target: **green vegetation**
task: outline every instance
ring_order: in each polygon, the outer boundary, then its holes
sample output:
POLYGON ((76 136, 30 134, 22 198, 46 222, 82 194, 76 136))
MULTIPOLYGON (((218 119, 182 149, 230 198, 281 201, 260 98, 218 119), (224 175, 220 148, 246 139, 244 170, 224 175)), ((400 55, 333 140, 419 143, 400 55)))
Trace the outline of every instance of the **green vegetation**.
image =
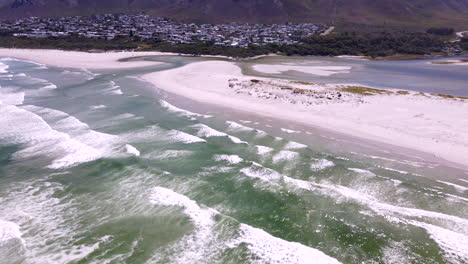
POLYGON ((344 92, 347 92, 352 93, 368 96, 379 94, 393 94, 393 92, 386 90, 384 90, 372 88, 361 86, 348 86, 340 89, 344 92))
MULTIPOLYGON (((272 53, 303 56, 308 55, 328 56, 345 55, 362 55, 372 57, 388 57, 402 54, 406 56, 420 56, 433 53, 440 53, 448 44, 442 37, 424 33, 409 33, 405 32, 391 33, 373 33, 359 34, 346 32, 324 36, 315 36, 304 39, 301 43, 290 45, 269 44, 264 46, 252 45, 246 48, 215 45, 210 42, 202 42, 190 44, 171 44, 161 41, 142 41, 136 38, 119 38, 111 40, 81 38, 77 36, 65 37, 52 37, 39 39, 14 37, 3 34, 0 38, 0 47, 15 48, 29 48, 75 50, 100 50, 104 51, 116 50, 160 51, 196 55, 221 55, 233 57, 250 57, 272 53)), ((468 38, 464 38, 461 43, 468 51, 468 38)))
POLYGON ((429 34, 439 35, 444 36, 453 35, 455 32, 456 31, 452 28, 429 28, 426 32, 429 34))
POLYGON ((465 50, 466 51, 468 51, 468 36, 463 36, 465 37, 461 38, 460 43, 461 48, 465 50))
POLYGON ((409 93, 409 91, 400 90, 396 92, 397 94, 404 95, 408 95, 409 93))
POLYGON ((400 54, 423 55, 442 51, 445 45, 445 41, 436 36, 423 33, 402 33, 372 33, 361 35, 353 33, 342 33, 338 35, 322 36, 314 36, 304 40, 304 43, 285 47, 279 51, 281 51, 288 55, 340 55, 344 54, 349 55, 363 55, 371 57, 382 57, 400 54))
POLYGON ((448 99, 458 99, 467 100, 468 98, 468 97, 455 96, 451 95, 443 94, 431 94, 431 95, 440 97, 448 99))

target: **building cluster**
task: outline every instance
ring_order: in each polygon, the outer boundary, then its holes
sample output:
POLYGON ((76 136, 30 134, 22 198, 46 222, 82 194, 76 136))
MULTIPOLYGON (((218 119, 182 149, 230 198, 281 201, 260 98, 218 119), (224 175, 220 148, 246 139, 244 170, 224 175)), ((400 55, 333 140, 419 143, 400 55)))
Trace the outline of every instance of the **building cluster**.
POLYGON ((161 40, 176 44, 201 42, 199 41, 211 42, 216 45, 246 47, 250 44, 263 45, 271 43, 284 44, 295 44, 302 38, 321 33, 326 30, 325 25, 308 23, 298 24, 289 23, 285 24, 254 24, 234 23, 213 25, 209 24, 195 24, 179 23, 169 19, 152 17, 144 14, 106 14, 104 15, 67 17, 61 18, 41 18, 33 17, 9 21, 0 21, 0 31, 11 32, 18 37, 44 38, 49 37, 79 36, 87 38, 105 39, 109 40, 117 38, 133 38, 137 37, 143 40, 161 40))

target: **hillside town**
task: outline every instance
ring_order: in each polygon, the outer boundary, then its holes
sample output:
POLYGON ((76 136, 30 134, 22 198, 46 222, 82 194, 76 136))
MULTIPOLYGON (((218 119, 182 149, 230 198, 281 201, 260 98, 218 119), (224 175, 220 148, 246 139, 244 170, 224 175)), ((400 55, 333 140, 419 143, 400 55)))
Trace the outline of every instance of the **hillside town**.
POLYGON ((210 24, 180 23, 170 19, 153 17, 143 14, 103 14, 105 15, 81 16, 58 18, 44 18, 32 17, 9 21, 0 21, 0 31, 12 33, 16 37, 40 38, 55 37, 80 36, 85 38, 104 39, 110 40, 117 38, 138 38, 142 40, 160 40, 175 44, 202 42, 209 42, 215 45, 225 46, 246 47, 250 45, 263 45, 272 43, 281 44, 294 44, 299 42, 302 38, 322 33, 326 30, 326 26, 322 24, 305 23, 301 24, 292 23, 282 24, 252 24, 234 23, 214 25, 210 24))

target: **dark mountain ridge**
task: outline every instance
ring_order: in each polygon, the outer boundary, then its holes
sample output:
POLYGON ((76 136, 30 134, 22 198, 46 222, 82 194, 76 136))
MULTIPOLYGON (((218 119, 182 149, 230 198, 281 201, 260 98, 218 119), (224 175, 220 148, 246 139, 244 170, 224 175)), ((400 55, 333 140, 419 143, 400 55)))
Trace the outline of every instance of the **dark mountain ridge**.
POLYGON ((102 13, 135 12, 144 12, 152 15, 172 18, 183 21, 209 23, 232 22, 274 23, 291 22, 318 22, 342 25, 351 24, 400 25, 425 28, 432 26, 453 26, 457 28, 463 28, 468 25, 468 0, 327 0, 0 0, 0 19, 10 19, 28 16, 51 16, 86 15, 102 13))

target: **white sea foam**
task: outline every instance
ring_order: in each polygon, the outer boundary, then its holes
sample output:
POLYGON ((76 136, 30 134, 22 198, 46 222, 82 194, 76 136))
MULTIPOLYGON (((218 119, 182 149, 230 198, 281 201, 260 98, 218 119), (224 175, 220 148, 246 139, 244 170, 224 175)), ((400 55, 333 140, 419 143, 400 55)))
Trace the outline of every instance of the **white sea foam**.
POLYGON ((201 117, 208 118, 212 116, 208 115, 204 115, 188 111, 177 107, 163 100, 158 101, 160 102, 161 106, 171 112, 180 114, 184 116, 191 117, 201 117))
POLYGON ((468 183, 468 180, 462 179, 458 179, 461 181, 468 183))
POLYGON ((57 89, 58 87, 54 84, 48 84, 43 87, 41 88, 46 89, 57 89))
POLYGON ((132 154, 130 155, 138 156, 136 157, 140 156, 140 151, 133 146, 129 144, 126 144, 125 146, 127 153, 132 154))
POLYGON ((241 172, 247 176, 253 178, 257 178, 263 181, 269 182, 277 180, 281 178, 281 175, 275 171, 268 168, 266 168, 257 163, 253 163, 253 165, 252 166, 241 169, 240 172, 241 172))
POLYGON ((229 136, 227 134, 214 129, 203 124, 196 124, 191 126, 192 128, 197 129, 197 136, 202 137, 225 137, 229 136))
POLYGON ((16 105, 20 105, 23 104, 25 97, 25 93, 18 88, 10 87, 0 87, 0 104, 16 105))
POLYGON ((233 143, 240 144, 248 144, 247 142, 243 141, 238 138, 219 131, 207 126, 203 124, 196 124, 191 126, 191 128, 197 129, 197 136, 202 137, 226 137, 230 139, 233 143))
POLYGON ((102 105, 93 105, 95 106, 90 106, 90 109, 94 110, 106 108, 108 106, 102 105))
POLYGON ((21 236, 20 227, 16 224, 12 222, 8 221, 0 220, 0 263, 19 263, 24 258, 25 250, 24 242, 21 236))
POLYGON ((289 129, 281 128, 282 131, 288 133, 292 133, 290 134, 295 133, 300 133, 300 131, 294 130, 289 129))
POLYGON ((312 263, 329 264, 339 264, 340 262, 318 250, 301 244, 296 242, 290 242, 273 236, 263 230, 242 224, 240 226, 240 236, 232 241, 229 245, 230 248, 234 248, 244 244, 252 255, 252 261, 256 263, 283 264, 283 263, 298 264, 312 263))
POLYGON ((229 125, 229 129, 239 131, 253 131, 256 129, 249 127, 245 126, 235 122, 231 121, 227 121, 228 125, 229 125))
POLYGON ((148 159, 161 160, 165 160, 177 158, 187 157, 193 154, 193 152, 192 151, 184 150, 167 150, 163 151, 158 151, 151 153, 146 154, 142 157, 148 159))
POLYGON ((240 144, 248 144, 248 142, 240 140, 239 138, 229 135, 228 137, 233 143, 240 144))
POLYGON ((55 169, 69 167, 81 163, 98 159, 104 156, 112 155, 114 147, 113 145, 119 142, 118 137, 111 135, 98 132, 92 130, 85 124, 74 117, 60 111, 34 106, 23 106, 22 109, 12 106, 4 106, 0 105, 3 113, 0 123, 2 128, 0 132, 0 138, 13 144, 22 144, 22 148, 12 156, 16 159, 27 159, 45 155, 53 159, 52 163, 49 167, 55 169))
POLYGON ((314 171, 318 171, 322 170, 335 166, 335 164, 331 161, 324 159, 317 159, 310 165, 310 169, 314 171))
POLYGON ((333 197, 342 202, 342 199, 354 201, 366 206, 375 212, 383 216, 388 220, 393 222, 411 224, 425 228, 431 236, 447 253, 452 255, 451 259, 466 259, 466 252, 468 252, 468 247, 464 233, 468 233, 468 220, 456 216, 414 208, 402 207, 381 202, 373 197, 343 186, 308 182, 291 178, 280 174, 270 169, 265 168, 258 164, 255 164, 250 167, 245 168, 240 171, 250 177, 256 178, 271 184, 277 184, 280 179, 287 183, 304 190, 323 193, 325 195, 333 197), (439 227, 432 228, 432 226, 423 222, 408 220, 418 218, 418 220, 438 220, 452 230, 439 227))
POLYGON ((6 64, 0 62, 0 73, 8 73, 7 69, 10 67, 6 64))
POLYGON ((375 174, 370 171, 362 169, 356 168, 347 168, 348 170, 353 171, 362 175, 367 176, 376 176, 375 174))
POLYGON ((454 188, 458 191, 460 192, 464 192, 468 190, 468 187, 463 186, 449 182, 437 180, 437 182, 442 183, 446 185, 450 186, 454 188))
POLYGON ((123 138, 129 142, 134 143, 145 143, 162 141, 186 143, 187 144, 194 143, 207 142, 203 139, 177 130, 172 130, 168 131, 163 129, 156 125, 152 125, 142 129, 133 131, 130 133, 119 135, 123 138))
POLYGON ((274 149, 269 147, 258 145, 256 147, 255 145, 257 153, 260 155, 265 155, 273 151, 274 149))
POLYGON ((299 157, 299 153, 291 151, 283 150, 274 155, 272 159, 274 163, 277 163, 287 161, 291 161, 296 159, 299 157))
POLYGON ((120 89, 114 89, 116 90, 112 90, 110 93, 117 95, 123 95, 123 91, 120 89))
POLYGON ((385 170, 395 172, 402 174, 408 174, 409 172, 401 170, 390 168, 382 166, 377 165, 377 167, 378 167, 385 170))
POLYGON ((292 141, 288 142, 284 147, 286 149, 300 149, 309 147, 307 145, 292 141))
POLYGON ((199 143, 206 142, 206 140, 200 138, 187 133, 176 130, 172 130, 167 134, 173 139, 187 144, 194 143, 199 143))
MULTIPOLYGON (((16 223, 23 229, 25 234, 22 239, 27 250, 26 253, 28 263, 51 263, 51 259, 55 263, 70 263, 78 260, 89 254, 97 248, 96 244, 87 245, 83 243, 73 246, 72 238, 76 233, 77 223, 78 219, 71 219, 65 218, 72 202, 69 199, 68 202, 54 196, 57 191, 63 191, 63 186, 55 182, 49 182, 42 179, 34 179, 29 181, 17 182, 9 186, 8 197, 0 197, 0 215, 4 215, 8 216, 8 220, 16 223)), ((12 261, 8 259, 7 263, 24 263, 12 261)))
POLYGON ((136 116, 135 114, 129 113, 124 113, 113 117, 110 119, 111 121, 122 120, 127 120, 125 121, 132 120, 139 120, 144 119, 144 118, 140 116, 136 116))
MULTIPOLYGON (((213 254, 218 248, 225 249, 224 242, 215 240, 214 226, 216 222, 213 218, 221 213, 213 209, 200 207, 196 202, 185 196, 168 189, 160 187, 155 187, 152 192, 150 198, 151 203, 162 206, 173 206, 180 207, 186 215, 188 215, 195 226, 194 231, 186 236, 174 246, 185 249, 180 254, 176 256, 172 263, 191 263, 198 262, 202 260, 209 262, 207 255, 213 254)), ((244 224, 239 224, 239 233, 233 238, 228 240, 225 245, 229 248, 236 248, 245 244, 255 263, 308 263, 312 258, 319 263, 336 264, 340 263, 335 259, 326 255, 322 252, 316 249, 301 244, 296 242, 291 242, 275 237, 260 229, 244 224)))
POLYGON ((50 153, 60 157, 55 160, 51 166, 52 168, 56 168, 96 159, 102 156, 99 151, 84 144, 72 138, 68 135, 52 129, 41 117, 31 112, 10 106, 6 107, 0 107, 4 116, 0 120, 2 131, 0 131, 0 138, 8 142, 15 144, 23 144, 23 148, 15 153, 14 157, 18 159, 33 157, 37 155, 50 153))
POLYGON ((219 161, 226 161, 231 164, 238 164, 242 162, 243 160, 242 158, 237 155, 215 155, 214 158, 214 160, 219 161))
POLYGON ((157 205, 164 206, 174 206, 182 208, 184 213, 189 216, 195 227, 194 231, 183 238, 176 247, 183 248, 183 253, 177 256, 173 263, 195 263, 200 261, 205 258, 208 252, 212 247, 209 246, 213 239, 214 232, 213 228, 215 224, 214 216, 219 214, 216 210, 209 208, 201 208, 196 202, 185 196, 168 189, 160 187, 154 187, 150 196, 150 202, 157 205))
POLYGON ((461 264, 465 263, 468 259, 468 236, 437 226, 430 224, 415 221, 411 221, 408 223, 425 229, 429 235, 439 246, 444 252, 445 258, 451 263, 457 263, 461 264))

